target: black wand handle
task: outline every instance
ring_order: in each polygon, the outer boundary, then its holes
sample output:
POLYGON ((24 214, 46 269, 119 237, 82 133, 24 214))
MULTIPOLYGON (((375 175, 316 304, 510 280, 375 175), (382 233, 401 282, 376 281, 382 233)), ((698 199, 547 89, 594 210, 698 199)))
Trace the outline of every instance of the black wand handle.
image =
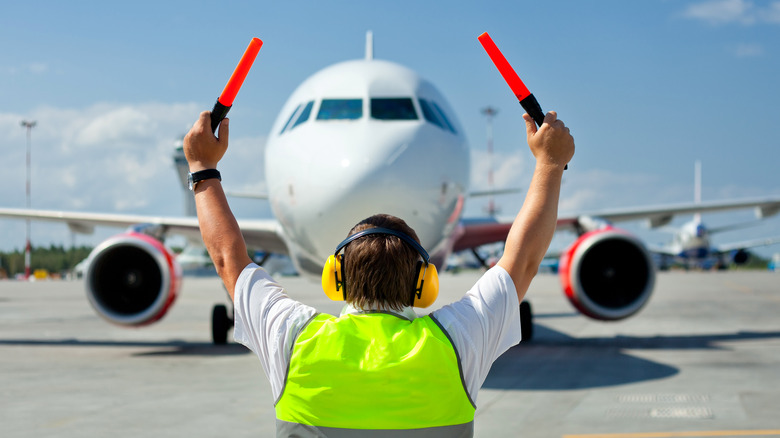
POLYGON ((530 94, 519 102, 523 108, 532 118, 540 128, 543 123, 545 114, 537 100, 533 94, 530 94))
POLYGON ((232 106, 226 106, 221 103, 217 100, 211 112, 211 124, 212 132, 215 133, 221 122, 225 118, 232 106))
MULTIPOLYGON (((529 95, 520 101, 520 103, 523 108, 532 118, 540 128, 543 123, 545 114, 537 100, 533 94, 529 94, 529 95)), ((565 165, 564 170, 568 169, 568 165, 565 165)))

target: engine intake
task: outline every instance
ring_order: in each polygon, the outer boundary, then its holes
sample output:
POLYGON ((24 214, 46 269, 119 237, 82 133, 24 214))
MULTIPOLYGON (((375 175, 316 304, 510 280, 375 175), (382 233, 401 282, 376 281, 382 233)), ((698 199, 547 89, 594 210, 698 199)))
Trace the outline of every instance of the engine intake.
POLYGON ((626 318, 639 311, 649 299, 653 290, 655 279, 654 263, 644 246, 638 239, 624 231, 610 227, 584 234, 567 249, 561 258, 559 272, 564 292, 569 300, 581 313, 592 318, 602 320, 618 320, 626 318))
POLYGON ((144 325, 157 321, 165 315, 175 300, 181 281, 181 270, 174 258, 161 242, 147 235, 131 232, 109 238, 92 251, 85 284, 89 301, 98 314, 110 322, 121 325, 130 326, 144 325))
POLYGON ((735 264, 740 265, 747 263, 747 262, 750 258, 750 254, 747 250, 743 249, 738 249, 740 250, 735 251, 732 256, 732 259, 735 264))

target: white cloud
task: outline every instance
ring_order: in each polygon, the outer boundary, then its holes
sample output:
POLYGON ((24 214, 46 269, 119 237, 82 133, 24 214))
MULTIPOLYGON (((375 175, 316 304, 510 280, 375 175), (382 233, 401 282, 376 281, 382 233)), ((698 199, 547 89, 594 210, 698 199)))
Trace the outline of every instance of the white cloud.
POLYGON ((33 63, 22 65, 0 66, 0 74, 13 75, 26 74, 30 74, 39 75, 47 73, 50 69, 48 64, 41 62, 33 62, 33 63))
POLYGON ((609 170, 599 169, 582 170, 575 173, 565 174, 563 183, 559 208, 562 214, 582 213, 596 210, 689 201, 693 200, 693 185, 681 187, 669 184, 662 176, 635 172, 621 173, 609 170))
POLYGON ((151 121, 151 115, 139 108, 129 107, 120 107, 98 115, 80 130, 75 140, 76 145, 87 146, 93 146, 109 144, 118 141, 126 141, 133 142, 141 140, 148 140, 148 135, 152 132, 149 128, 151 121))
POLYGON ((735 22, 745 24, 751 24, 756 21, 752 12, 755 8, 751 2, 744 0, 713 0, 705 2, 691 5, 683 12, 683 17, 701 20, 714 24, 721 24, 735 22))
MULTIPOLYGON (((521 205, 534 168, 529 168, 524 154, 520 152, 511 153, 495 151, 492 160, 487 151, 471 149, 471 167, 470 171, 471 191, 484 191, 490 189, 488 177, 491 166, 493 170, 493 188, 497 190, 506 189, 520 189, 517 193, 497 195, 493 197, 495 207, 499 216, 507 215, 511 216, 515 214, 521 205)), ((488 209, 489 197, 475 197, 467 200, 464 213, 466 217, 484 217, 488 209)))
POLYGON ((763 20, 769 23, 780 24, 780 1, 776 1, 769 5, 764 12, 763 16, 763 20))
MULTIPOLYGON (((24 115, 7 113, 0 114, 0 162, 4 163, 6 180, 0 207, 25 207, 26 157, 26 136, 20 120, 36 120, 38 125, 32 130, 32 174, 31 195, 33 208, 71 211, 114 212, 163 216, 180 216, 184 214, 184 195, 173 162, 174 146, 196 119, 202 108, 195 103, 181 104, 148 103, 135 105, 100 103, 83 109, 42 107, 24 115)), ((233 129, 230 152, 223 161, 225 173, 231 175, 225 188, 237 190, 263 180, 263 138, 241 136, 239 129, 233 129)), ((0 219, 0 250, 20 247, 19 237, 24 235, 23 221, 0 219)), ((69 242, 69 234, 65 225, 37 223, 33 226, 35 243, 46 244, 53 239, 69 242)))
POLYGON ((685 18, 700 20, 715 25, 735 23, 745 25, 752 25, 758 23, 780 24, 780 1, 774 1, 767 5, 757 5, 748 0, 711 0, 690 5, 680 14, 685 18))
POLYGON ((731 53, 738 57, 743 58, 752 57, 756 57, 760 56, 764 54, 764 50, 762 46, 758 44, 741 44, 733 46, 729 49, 731 53))
POLYGON ((43 63, 38 62, 30 64, 27 68, 27 69, 30 73, 37 74, 41 74, 46 73, 49 69, 48 65, 44 63, 43 63))
POLYGON ((492 166, 494 189, 515 188, 521 187, 524 183, 524 178, 529 180, 532 169, 528 169, 526 161, 521 153, 508 153, 494 152, 492 159, 486 151, 471 150, 471 181, 472 189, 477 190, 485 190, 489 188, 488 177, 492 166))

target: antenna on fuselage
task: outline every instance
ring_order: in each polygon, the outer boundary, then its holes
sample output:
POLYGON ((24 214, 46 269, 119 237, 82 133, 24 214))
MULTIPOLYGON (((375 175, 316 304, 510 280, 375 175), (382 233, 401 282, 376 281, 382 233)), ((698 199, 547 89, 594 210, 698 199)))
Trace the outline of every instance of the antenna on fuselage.
POLYGON ((373 34, 370 30, 366 32, 366 38, 365 59, 368 60, 373 60, 373 34))

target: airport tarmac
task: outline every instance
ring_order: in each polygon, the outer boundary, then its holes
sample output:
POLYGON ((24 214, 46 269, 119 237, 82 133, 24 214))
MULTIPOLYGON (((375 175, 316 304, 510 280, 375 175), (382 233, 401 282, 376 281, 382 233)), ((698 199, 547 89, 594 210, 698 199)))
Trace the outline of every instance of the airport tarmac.
MULTIPOLYGON (((477 399, 476 437, 596 438, 750 436, 780 436, 780 273, 759 272, 659 273, 653 298, 637 316, 621 322, 603 323, 579 316, 561 294, 557 276, 542 273, 534 280, 528 296, 535 312, 535 338, 511 349, 495 363, 477 399)), ((217 278, 185 278, 182 293, 172 311, 158 324, 129 330, 105 323, 92 310, 85 297, 82 281, 35 282, 0 281, 0 437, 241 437, 274 436, 274 413, 269 387, 257 357, 240 345, 214 346, 210 344, 211 305, 227 301, 217 278)), ((337 313, 341 305, 328 301, 317 284, 298 278, 282 278, 291 295, 326 312, 337 313)), ((441 275, 442 290, 437 306, 455 300, 473 284, 478 274, 441 275)))

